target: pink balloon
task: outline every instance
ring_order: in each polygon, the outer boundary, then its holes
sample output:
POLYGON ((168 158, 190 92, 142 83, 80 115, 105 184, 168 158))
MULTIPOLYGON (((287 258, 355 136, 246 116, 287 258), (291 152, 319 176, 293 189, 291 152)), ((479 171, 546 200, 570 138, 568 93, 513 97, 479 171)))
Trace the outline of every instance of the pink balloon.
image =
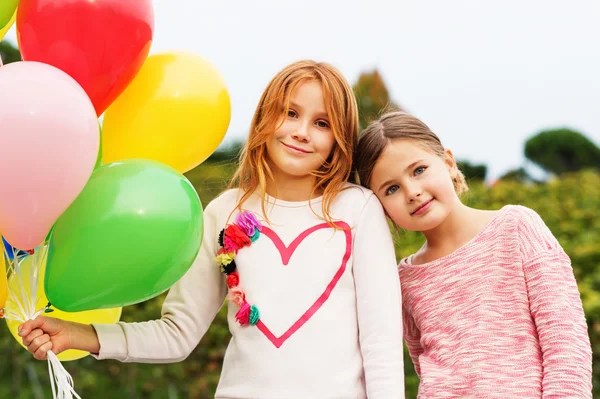
POLYGON ((0 231, 11 245, 20 249, 31 249, 42 243, 53 224, 81 192, 90 176, 95 164, 99 146, 99 126, 94 107, 86 93, 74 79, 55 67, 42 63, 25 61, 13 63, 0 67, 0 231))

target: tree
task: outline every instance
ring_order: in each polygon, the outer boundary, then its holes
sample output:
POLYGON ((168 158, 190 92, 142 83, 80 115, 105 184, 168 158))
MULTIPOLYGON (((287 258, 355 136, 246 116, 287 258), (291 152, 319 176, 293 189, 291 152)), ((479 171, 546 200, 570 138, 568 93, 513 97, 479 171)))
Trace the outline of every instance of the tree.
POLYGON ((475 165, 477 164, 472 164, 468 161, 457 161, 457 165, 459 169, 463 174, 467 182, 472 181, 484 181, 486 177, 487 173, 487 166, 483 164, 475 165))
POLYGON ((521 183, 535 183, 537 182, 534 178, 530 176, 526 169, 524 167, 520 167, 509 171, 502 175, 499 180, 508 181, 513 181, 521 183))
POLYGON ((528 139, 525 145, 525 156, 532 162, 549 172, 559 175, 568 172, 573 172, 588 168, 600 168, 600 150, 595 144, 582 134, 569 129, 559 129, 544 131, 528 139))
POLYGON ((236 141, 224 146, 219 148, 208 158, 206 162, 211 163, 237 163, 244 144, 242 141, 236 141))
POLYGON ((21 61, 21 55, 19 49, 14 46, 8 41, 0 41, 0 56, 4 64, 7 64, 13 62, 21 61))
POLYGON ((375 70, 361 73, 357 82, 353 87, 354 92, 358 103, 360 128, 365 128, 370 122, 379 117, 382 112, 401 109, 398 105, 394 104, 390 98, 388 90, 382 77, 376 68, 375 70))

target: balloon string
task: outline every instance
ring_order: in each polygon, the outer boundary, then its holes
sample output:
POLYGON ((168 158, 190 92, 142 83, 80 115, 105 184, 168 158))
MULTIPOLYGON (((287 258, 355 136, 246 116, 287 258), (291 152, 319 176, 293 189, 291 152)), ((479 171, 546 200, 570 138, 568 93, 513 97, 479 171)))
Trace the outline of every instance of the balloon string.
MULTIPOLYGON (((25 290, 24 277, 22 272, 21 263, 26 256, 22 256, 19 260, 18 252, 13 248, 13 256, 11 260, 7 255, 5 258, 8 262, 11 273, 11 277, 15 279, 21 293, 20 297, 14 291, 9 289, 9 296, 12 303, 16 304, 21 313, 20 315, 10 310, 6 310, 0 309, 0 318, 17 321, 21 323, 37 318, 40 314, 52 311, 51 306, 51 302, 36 311, 35 307, 39 299, 37 295, 37 287, 39 280, 39 270, 40 264, 45 259, 46 249, 43 244, 35 250, 28 253, 31 258, 31 266, 29 276, 29 296, 25 290), (35 296, 32 292, 36 292, 35 296)), ((64 367, 54 352, 50 350, 47 353, 49 375, 52 389, 53 399, 82 399, 74 390, 74 383, 72 377, 64 367)), ((6 247, 3 252, 7 252, 6 247)))
POLYGON ((53 396, 54 399, 71 399, 76 398, 81 399, 81 397, 75 392, 73 379, 63 366, 62 364, 55 354, 51 350, 47 352, 48 362, 48 366, 53 396))
POLYGON ((23 319, 18 315, 13 312, 2 309, 2 315, 0 318, 3 318, 7 320, 12 320, 20 322, 20 323, 24 323, 26 321, 23 319))

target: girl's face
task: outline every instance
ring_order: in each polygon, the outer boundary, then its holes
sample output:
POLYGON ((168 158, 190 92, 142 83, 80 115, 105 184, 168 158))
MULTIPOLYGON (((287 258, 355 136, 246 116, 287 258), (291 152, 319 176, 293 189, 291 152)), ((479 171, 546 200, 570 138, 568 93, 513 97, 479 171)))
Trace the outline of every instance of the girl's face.
POLYGON ((461 203, 452 183, 452 177, 457 171, 456 164, 450 151, 446 149, 446 155, 444 159, 412 141, 406 140, 393 140, 387 146, 374 167, 371 180, 370 189, 375 192, 389 217, 400 227, 408 230, 421 231, 426 231, 434 229, 444 221, 454 206, 461 203))
POLYGON ((267 151, 275 178, 314 178, 311 173, 319 169, 331 154, 335 141, 326 109, 322 90, 320 82, 313 80, 307 80, 298 84, 290 95, 289 110, 281 125, 266 142, 267 151))

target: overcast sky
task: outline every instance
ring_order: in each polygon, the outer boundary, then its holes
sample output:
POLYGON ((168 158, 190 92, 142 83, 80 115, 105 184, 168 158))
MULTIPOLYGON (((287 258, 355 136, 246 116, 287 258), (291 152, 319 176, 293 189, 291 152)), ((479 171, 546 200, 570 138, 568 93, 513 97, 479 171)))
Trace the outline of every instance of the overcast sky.
MULTIPOLYGON (((155 0, 155 37, 151 53, 179 50, 190 51, 208 58, 218 67, 227 81, 232 100, 232 118, 225 142, 244 138, 259 96, 271 77, 288 63, 305 58, 329 62, 337 66, 352 84, 361 72, 379 68, 395 102, 427 123, 458 158, 487 164, 492 178, 524 164, 523 145, 526 138, 543 129, 566 126, 581 131, 598 144, 600 139, 600 2, 596 0, 577 1, 520 0, 496 1, 438 0, 434 1, 372 0, 244 0, 155 0)), ((15 42, 14 27, 6 38, 15 42)))

